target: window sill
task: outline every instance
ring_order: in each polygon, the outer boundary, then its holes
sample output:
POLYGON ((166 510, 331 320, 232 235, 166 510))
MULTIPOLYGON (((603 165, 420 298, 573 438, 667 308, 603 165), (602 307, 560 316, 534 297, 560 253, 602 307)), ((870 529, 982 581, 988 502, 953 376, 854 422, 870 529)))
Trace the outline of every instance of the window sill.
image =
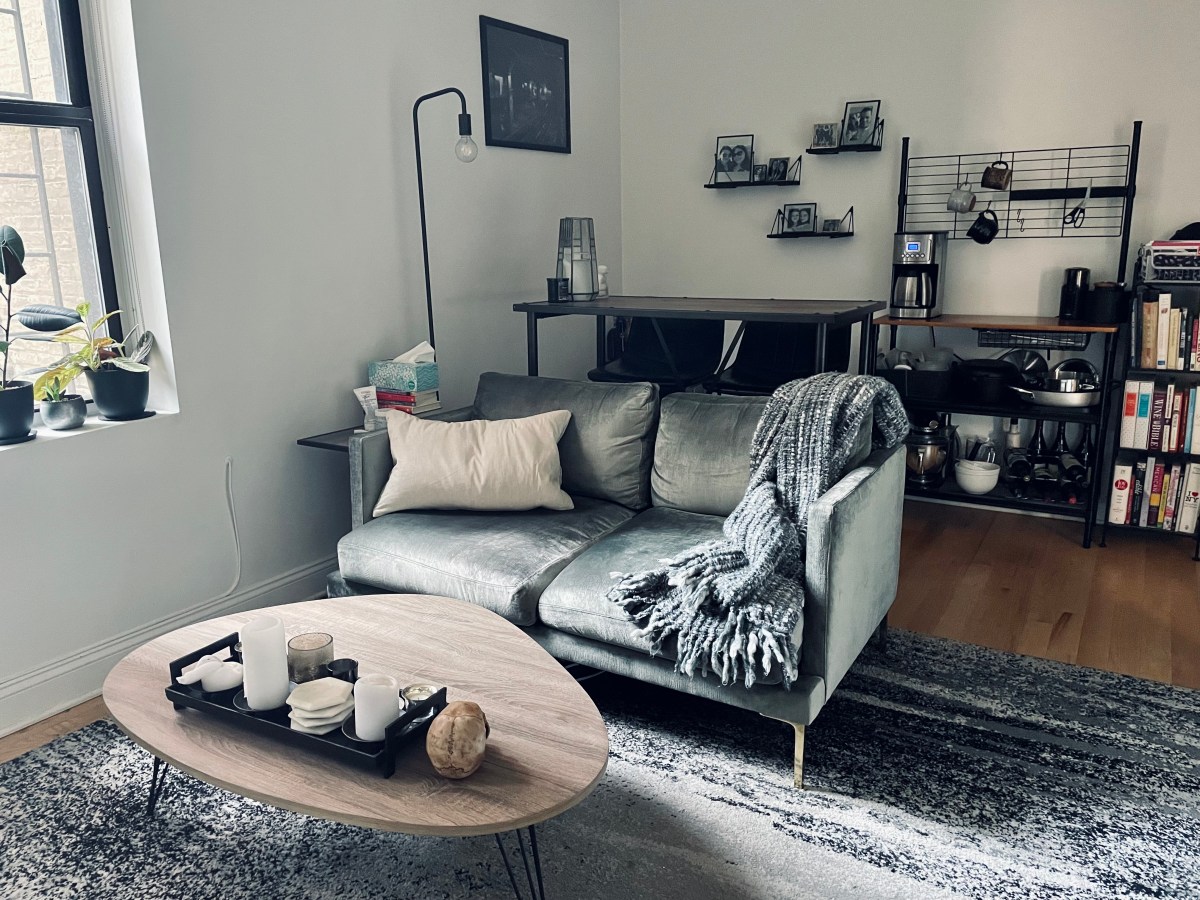
POLYGON ((63 431, 52 430, 42 424, 39 417, 35 416, 34 428, 37 436, 33 439, 22 443, 0 446, 0 453, 20 451, 43 446, 46 442, 59 441, 120 427, 141 426, 161 420, 169 420, 179 414, 175 412, 157 411, 155 416, 127 421, 105 421, 89 409, 89 413, 83 425, 75 429, 63 431))

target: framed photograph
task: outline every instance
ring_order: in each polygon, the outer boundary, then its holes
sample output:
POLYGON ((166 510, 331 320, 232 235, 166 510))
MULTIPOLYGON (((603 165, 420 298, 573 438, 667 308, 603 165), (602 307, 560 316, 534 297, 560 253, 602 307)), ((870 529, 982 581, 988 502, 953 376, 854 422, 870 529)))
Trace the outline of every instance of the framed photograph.
POLYGON ((814 125, 812 148, 838 148, 841 129, 841 123, 837 122, 821 123, 814 125))
POLYGON ((759 164, 752 167, 752 182, 763 182, 767 181, 767 165, 763 164, 759 164))
POLYGON ((790 161, 790 157, 781 157, 777 158, 770 158, 768 165, 767 180, 771 182, 780 182, 786 180, 788 168, 790 161))
POLYGON ((570 104, 568 40, 485 16, 480 16, 480 34, 483 81, 484 130, 486 145, 564 153, 571 153, 570 104))
POLYGON ((817 203, 802 203, 800 204, 788 204, 783 207, 783 220, 782 233, 795 233, 816 232, 817 203))
POLYGON ((732 135, 730 136, 718 136, 716 144, 714 181, 728 181, 749 182, 752 176, 754 135, 732 135))
POLYGON ((881 103, 880 99, 870 101, 852 101, 847 103, 842 128, 841 146, 858 146, 869 145, 873 142, 873 138, 878 120, 881 103))
POLYGON ((836 233, 841 231, 841 219, 824 219, 822 223, 822 232, 829 233, 836 233))

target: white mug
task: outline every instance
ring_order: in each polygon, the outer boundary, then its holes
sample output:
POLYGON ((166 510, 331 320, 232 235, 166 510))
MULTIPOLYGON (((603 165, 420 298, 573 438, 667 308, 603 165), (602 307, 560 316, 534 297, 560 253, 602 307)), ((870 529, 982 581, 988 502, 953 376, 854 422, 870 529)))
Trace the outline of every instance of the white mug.
POLYGON ((969 182, 964 182, 950 192, 947 202, 947 210, 964 214, 973 210, 976 203, 976 196, 969 188, 969 182))

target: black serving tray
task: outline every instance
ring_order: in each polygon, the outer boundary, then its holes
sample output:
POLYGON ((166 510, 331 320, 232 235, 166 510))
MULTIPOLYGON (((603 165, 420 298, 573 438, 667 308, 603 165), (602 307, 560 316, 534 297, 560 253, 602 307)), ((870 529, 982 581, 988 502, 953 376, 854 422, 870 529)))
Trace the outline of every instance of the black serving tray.
POLYGON ((287 705, 268 711, 243 711, 234 705, 234 697, 242 690, 241 686, 218 692, 204 692, 199 685, 184 685, 177 682, 184 668, 206 655, 218 655, 227 650, 226 660, 241 661, 236 648, 240 635, 233 633, 170 663, 171 684, 164 691, 176 710, 195 709, 259 734, 314 751, 332 759, 377 770, 385 779, 394 775, 397 753, 414 738, 424 735, 433 719, 447 704, 445 686, 426 699, 412 704, 386 728, 384 741, 368 742, 348 737, 340 728, 323 735, 307 734, 291 729, 287 705))

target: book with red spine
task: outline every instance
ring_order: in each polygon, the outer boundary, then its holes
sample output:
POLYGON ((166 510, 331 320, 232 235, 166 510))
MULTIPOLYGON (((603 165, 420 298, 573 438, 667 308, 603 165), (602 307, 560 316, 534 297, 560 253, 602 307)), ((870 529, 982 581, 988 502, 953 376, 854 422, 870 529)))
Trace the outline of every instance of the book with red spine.
POLYGON ((1120 426, 1120 438, 1119 443, 1121 447, 1130 448, 1135 448, 1134 438, 1139 392, 1139 381, 1126 380, 1124 390, 1124 404, 1120 426))

